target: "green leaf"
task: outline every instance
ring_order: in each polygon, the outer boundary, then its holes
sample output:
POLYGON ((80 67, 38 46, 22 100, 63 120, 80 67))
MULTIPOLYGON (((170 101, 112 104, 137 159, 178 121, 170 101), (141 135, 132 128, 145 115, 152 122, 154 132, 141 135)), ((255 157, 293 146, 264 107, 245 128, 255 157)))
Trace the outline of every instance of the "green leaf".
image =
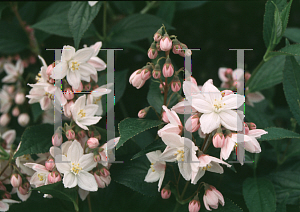
POLYGON ((263 64, 256 74, 253 77, 253 78, 248 86, 249 87, 249 91, 252 92, 263 90, 274 86, 282 82, 283 76, 283 71, 285 60, 285 56, 281 55, 282 56, 277 56, 272 58, 263 64))
POLYGON ((286 212, 286 206, 289 195, 289 193, 287 193, 286 196, 281 203, 277 205, 276 212, 286 212))
POLYGON ((276 209, 276 200, 274 187, 272 183, 268 180, 264 178, 260 178, 256 179, 252 178, 248 178, 244 181, 243 186, 243 193, 244 199, 248 208, 250 212, 274 212, 276 209))
POLYGON ((29 42, 27 36, 20 26, 16 23, 12 22, 0 21, 0 53, 8 54, 12 54, 17 53, 29 47, 29 42))
POLYGON ((73 1, 70 9, 68 15, 69 27, 74 39, 75 47, 77 49, 78 49, 80 41, 83 35, 89 27, 92 22, 97 15, 101 7, 102 3, 103 2, 98 2, 97 4, 92 7, 85 1, 73 1))
POLYGON ((269 127, 274 126, 274 125, 270 118, 267 114, 257 110, 257 109, 248 105, 245 105, 245 119, 249 122, 253 122, 256 124, 257 128, 265 128, 269 127))
POLYGON ((41 114, 43 114, 44 111, 42 110, 39 103, 35 103, 30 105, 33 116, 33 121, 35 122, 37 121, 41 114))
POLYGON ((179 1, 175 3, 177 4, 176 7, 176 8, 178 11, 183 10, 193 9, 197 7, 201 6, 210 1, 179 1))
POLYGON ((162 1, 160 5, 156 14, 159 17, 163 20, 170 24, 172 24, 172 22, 175 12, 176 2, 178 5, 178 2, 170 1, 162 1), (169 12, 166 12, 167 11, 169 12))
POLYGON ((145 177, 146 176, 151 164, 149 160, 145 157, 141 158, 137 160, 126 162, 123 164, 114 164, 114 168, 111 172, 112 176, 115 176, 113 178, 116 182, 126 186, 144 195, 151 196, 155 196, 160 193, 158 193, 158 182, 148 183, 144 181, 145 177))
POLYGON ((38 18, 37 20, 40 21, 51 16, 54 16, 65 12, 69 10, 71 6, 72 1, 59 1, 61 2, 56 2, 52 4, 44 10, 38 18))
POLYGON ((115 103, 116 103, 120 100, 123 95, 126 88, 127 82, 127 74, 129 69, 125 69, 125 70, 115 72, 115 103))
POLYGON ((296 56, 300 56, 300 44, 291 44, 293 45, 286 46, 283 48, 277 51, 272 51, 268 54, 271 56, 283 55, 296 56))
POLYGON ((15 153, 14 158, 27 154, 35 154, 49 152, 49 150, 52 145, 51 139, 54 133, 54 129, 53 125, 49 124, 40 124, 42 125, 31 126, 26 128, 21 138, 21 144, 19 150, 15 153))
POLYGON ((275 7, 274 21, 275 27, 274 25, 275 29, 275 32, 276 36, 274 40, 274 44, 278 44, 280 41, 282 33, 282 23, 280 15, 280 13, 277 7, 275 7))
POLYGON ((157 30, 164 24, 166 26, 167 30, 171 30, 175 28, 169 25, 169 24, 157 17, 153 15, 147 14, 135 14, 127 17, 123 19, 114 26, 113 27, 110 32, 109 35, 110 36, 112 41, 115 41, 123 43, 135 41, 143 39, 150 37, 152 37, 157 30))
POLYGON ((108 3, 112 3, 119 11, 120 12, 124 14, 130 15, 131 14, 134 12, 135 6, 133 2, 131 1, 112 1, 108 3))
POLYGON ((128 140, 133 137, 140 133, 152 128, 160 125, 164 123, 158 120, 136 119, 138 118, 128 118, 121 121, 118 126, 120 135, 120 139, 116 147, 116 149, 117 149, 128 140))
POLYGON ((287 28, 284 33, 284 36, 288 38, 290 40, 297 43, 300 43, 300 28, 296 28, 295 26, 294 28, 290 27, 292 28, 287 28))
POLYGON ((150 152, 158 150, 161 150, 167 146, 160 140, 162 139, 159 139, 155 141, 144 148, 144 149, 133 156, 132 159, 133 160, 150 152))
POLYGON ((49 194, 53 196, 54 198, 58 198, 72 202, 76 211, 79 211, 78 206, 76 202, 77 197, 77 193, 78 193, 76 188, 64 188, 62 181, 56 183, 38 187, 31 190, 36 190, 41 192, 45 194, 49 194))
MULTIPOLYGON (((37 3, 33 1, 29 1, 31 2, 27 2, 19 9, 19 13, 20 15, 22 20, 26 22, 27 25, 31 25, 35 19, 36 17, 36 12, 37 8, 36 5, 37 3)), ((15 16, 14 21, 19 24, 19 23, 16 17, 15 16)))
POLYGON ((270 42, 272 39, 274 18, 275 9, 275 5, 273 4, 271 0, 269 0, 266 2, 265 9, 264 19, 263 26, 263 37, 265 44, 265 46, 268 48, 270 46, 270 42))
MULTIPOLYGON (((151 82, 147 96, 148 103, 155 108, 155 110, 159 113, 161 112, 163 103, 164 103, 164 94, 162 94, 159 87, 160 83, 159 82, 151 81, 151 82)), ((170 108, 175 105, 178 101, 178 95, 180 94, 174 94, 168 106, 168 108, 170 108)), ((174 92, 170 89, 169 88, 167 102, 168 104, 169 99, 173 93, 174 92)))
POLYGON ((0 5, 0 19, 1 21, 2 12, 7 6, 8 8, 8 4, 5 2, 1 2, 0 5))
POLYGON ((283 87, 286 99, 293 115, 297 121, 300 126, 300 65, 299 65, 294 57, 287 57, 286 60, 283 75, 283 87))
POLYGON ((287 138, 300 138, 300 134, 296 133, 292 131, 281 128, 275 127, 270 127, 270 128, 263 129, 268 132, 268 134, 262 135, 260 139, 258 140, 262 141, 273 140, 277 140, 287 138))
POLYGON ((294 0, 290 0, 290 1, 281 12, 280 14, 282 23, 282 31, 281 35, 283 35, 286 29, 288 22, 289 16, 291 5, 293 1, 294 0))
POLYGON ((299 204, 300 188, 300 171, 298 170, 293 170, 291 171, 284 171, 273 173, 269 175, 269 178, 273 183, 275 189, 277 202, 281 202, 285 199, 288 194, 290 196, 289 197, 287 201, 287 204, 292 204, 297 205, 299 204))

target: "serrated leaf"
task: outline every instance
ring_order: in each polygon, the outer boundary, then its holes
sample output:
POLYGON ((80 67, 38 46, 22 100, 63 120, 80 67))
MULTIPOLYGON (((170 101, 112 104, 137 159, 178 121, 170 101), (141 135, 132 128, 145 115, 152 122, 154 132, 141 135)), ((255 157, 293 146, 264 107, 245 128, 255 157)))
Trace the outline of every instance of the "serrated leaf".
POLYGON ((133 156, 132 159, 133 160, 150 152, 158 150, 161 150, 167 146, 159 139, 155 141, 144 148, 144 149, 133 156))
POLYGON ((53 196, 55 198, 59 198, 67 201, 71 201, 73 204, 76 211, 80 210, 79 209, 78 206, 76 202, 77 196, 77 190, 74 186, 74 188, 64 188, 62 181, 56 183, 38 187, 31 190, 36 190, 41 192, 45 194, 49 194, 53 196))
POLYGON ((72 1, 64 1, 62 2, 55 2, 49 6, 42 12, 38 18, 38 21, 40 21, 51 16, 54 16, 61 13, 68 11, 71 6, 72 1))
POLYGON ((14 154, 14 158, 27 154, 35 154, 49 152, 49 150, 52 145, 51 139, 54 133, 54 129, 53 125, 49 124, 40 124, 42 125, 31 126, 26 128, 21 138, 21 142, 19 150, 14 154))
POLYGON ((266 2, 265 9, 264 19, 263 26, 263 37, 265 44, 266 47, 268 48, 270 44, 271 38, 272 40, 272 32, 274 20, 275 6, 272 2, 273 1, 269 0, 266 2))
POLYGON ((282 24, 282 33, 283 35, 285 31, 288 23, 289 16, 291 5, 293 0, 290 0, 290 1, 281 12, 280 15, 281 20, 282 24))
POLYGON ((263 90, 274 86, 282 82, 283 76, 283 71, 285 60, 285 56, 281 55, 272 58, 263 64, 256 74, 254 75, 252 80, 251 80, 249 85, 245 85, 249 88, 249 92, 253 92, 263 90))
POLYGON ((292 28, 292 27, 290 28, 286 28, 285 33, 284 31, 284 36, 286 37, 290 40, 297 43, 300 43, 300 28, 295 28, 297 27, 292 28))
POLYGON ((268 132, 268 134, 262 135, 260 139, 258 140, 262 141, 273 140, 277 140, 287 138, 300 138, 300 134, 296 133, 292 131, 281 128, 276 127, 273 127, 269 128, 263 129, 268 132))
POLYGON ((147 14, 135 14, 127 17, 118 22, 111 30, 109 34, 109 37, 110 35, 112 41, 115 41, 123 43, 135 41, 143 39, 150 37, 152 37, 157 30, 164 24, 166 26, 167 30, 171 30, 175 28, 171 26, 167 23, 161 19, 153 15, 147 14))
POLYGON ((275 27, 276 38, 274 42, 276 42, 273 44, 278 44, 280 40, 282 32, 282 24, 281 17, 279 11, 277 7, 275 7, 274 21, 275 27))
POLYGON ((281 49, 277 51, 273 51, 268 54, 271 56, 283 55, 294 56, 300 56, 300 44, 291 44, 293 45, 286 46, 281 49))
POLYGON ((117 149, 128 140, 138 134, 154 127, 156 127, 164 123, 158 120, 136 119, 138 118, 128 118, 121 121, 118 126, 120 135, 120 139, 116 147, 116 149, 117 149))
POLYGON ((248 105, 245 105, 245 119, 249 122, 253 122, 256 124, 257 128, 265 128, 274 126, 274 124, 271 120, 270 116, 267 115, 267 114, 257 110, 257 109, 248 105))
POLYGON ((300 126, 300 65, 299 65, 294 57, 287 57, 286 60, 284 68, 283 81, 283 87, 286 99, 292 113, 300 126))
POLYGON ((80 41, 84 34, 87 30, 94 19, 97 15, 101 7, 102 3, 103 2, 98 2, 97 4, 92 7, 85 1, 73 1, 70 9, 68 13, 68 15, 69 27, 74 39, 75 47, 77 50, 79 45, 80 41))
POLYGON ((30 105, 33 116, 33 121, 36 122, 41 114, 44 112, 41 108, 39 103, 35 103, 30 105))
POLYGON ((128 15, 133 13, 135 8, 135 6, 133 2, 131 1, 111 1, 111 2, 120 12, 128 15))
POLYGON ((264 178, 257 178, 259 179, 252 178, 248 178, 244 181, 243 186, 243 193, 244 199, 248 208, 250 212, 274 212, 276 208, 276 200, 274 187, 272 183, 268 180, 264 178))

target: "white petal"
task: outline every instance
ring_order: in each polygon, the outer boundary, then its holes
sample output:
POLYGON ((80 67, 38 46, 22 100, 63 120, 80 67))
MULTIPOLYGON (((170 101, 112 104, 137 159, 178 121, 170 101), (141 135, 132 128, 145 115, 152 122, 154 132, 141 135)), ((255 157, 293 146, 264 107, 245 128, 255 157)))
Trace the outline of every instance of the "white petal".
POLYGON ((66 156, 64 155, 56 155, 55 158, 55 164, 58 171, 65 174, 66 173, 70 172, 71 167, 70 164, 70 160, 68 163, 68 160, 66 156))
POLYGON ((190 100, 189 99, 189 103, 198 111, 202 113, 209 113, 213 112, 213 108, 211 104, 212 103, 207 102, 207 101, 200 98, 194 98, 190 100))
POLYGON ((208 134, 212 132, 212 131, 216 129, 220 126, 221 120, 219 114, 217 114, 213 112, 206 114, 202 114, 200 118, 200 126, 203 133, 208 134))
POLYGON ((164 178, 165 172, 161 172, 163 173, 160 173, 160 176, 158 186, 158 192, 160 192, 161 186, 164 178))
MULTIPOLYGON (((76 186, 78 182, 76 181, 78 180, 76 176, 72 173, 71 172, 67 172, 66 174, 65 172, 63 179, 63 183, 65 188, 72 188, 76 186)), ((84 171, 79 171, 82 172, 84 171)))
POLYGON ((239 81, 243 79, 244 77, 244 70, 242 69, 235 69, 232 73, 232 77, 234 81, 239 81))
POLYGON ((78 192, 80 197, 82 201, 84 201, 89 193, 89 191, 84 190, 80 188, 79 187, 78 192))
POLYGON ((84 125, 88 126, 93 125, 99 122, 102 117, 85 117, 81 119, 80 118, 80 122, 83 126, 84 125))
POLYGON ((185 161, 181 162, 179 160, 178 164, 179 170, 184 179, 188 181, 192 178, 191 177, 192 172, 190 163, 185 161))
POLYGON ((160 178, 160 177, 159 173, 155 171, 153 172, 151 168, 148 170, 147 176, 146 174, 144 181, 149 182, 155 182, 159 180, 160 178))
POLYGON ((89 76, 93 74, 97 74, 97 72, 95 68, 91 65, 87 63, 83 63, 79 66, 79 70, 78 70, 81 76, 89 76))
POLYGON ((237 158, 241 165, 245 164, 244 163, 245 151, 244 147, 244 143, 239 143, 236 152, 237 150, 237 158))
POLYGON ((62 56, 62 62, 65 61, 69 61, 75 54, 75 48, 71 46, 68 45, 63 47, 62 56))
POLYGON ((67 159, 73 163, 78 163, 80 158, 83 156, 83 149, 80 143, 76 140, 75 139, 69 148, 67 154, 67 159))
POLYGON ((94 116, 97 111, 99 106, 95 104, 91 104, 86 106, 85 105, 84 110, 86 114, 86 116, 94 116))
POLYGON ((163 161, 172 162, 176 161, 176 154, 178 153, 177 150, 179 149, 175 148, 167 147, 166 148, 164 151, 161 155, 160 160, 163 161))
POLYGON ((177 126, 172 124, 168 124, 166 125, 161 129, 158 131, 158 135, 161 137, 164 136, 162 135, 166 133, 173 134, 180 134, 181 131, 179 127, 178 128, 178 124, 177 126))
POLYGON ((1 200, 0 203, 0 211, 8 211, 9 209, 9 205, 1 200))
POLYGON ((182 141, 181 142, 181 138, 178 134, 168 133, 163 133, 162 138, 163 142, 168 146, 171 147, 175 147, 175 148, 179 147, 183 147, 184 145, 182 141))
POLYGON ((202 170, 202 168, 199 168, 197 172, 192 172, 192 174, 191 181, 192 179, 191 183, 193 184, 197 184, 198 180, 205 174, 205 170, 202 170))
POLYGON ((86 154, 82 156, 79 160, 79 163, 83 170, 88 171, 92 170, 95 166, 96 168, 97 163, 94 160, 93 155, 95 154, 91 153, 88 153, 90 154, 86 154))
POLYGON ((167 107, 163 105, 162 107, 166 113, 168 118, 170 122, 171 123, 175 125, 181 125, 181 122, 178 116, 175 111, 170 111, 167 107))
POLYGON ((224 97, 223 97, 222 101, 222 105, 224 104, 226 104, 222 107, 227 110, 228 109, 236 109, 240 107, 245 101, 245 97, 241 95, 237 94, 231 94, 229 95, 228 95, 224 97))
POLYGON ((146 154, 146 155, 148 159, 151 163, 155 163, 155 162, 159 161, 159 158, 161 154, 161 151, 159 150, 155 150, 157 151, 150 152, 146 154))
POLYGON ((246 135, 258 138, 262 137, 260 136, 268 133, 268 132, 264 130, 260 129, 256 129, 252 130, 249 130, 249 133, 246 135))
POLYGON ((81 171, 80 171, 77 177, 78 179, 78 186, 82 189, 86 190, 87 191, 96 191, 98 190, 98 186, 94 176, 91 174, 83 170, 81 171))
POLYGON ((242 121, 238 115, 236 111, 231 110, 227 110, 225 111, 221 111, 219 114, 219 115, 221 119, 221 124, 226 128, 230 130, 237 131, 241 131, 243 127, 243 125, 242 121))
POLYGON ((53 72, 51 77, 54 79, 60 79, 64 78, 67 74, 68 66, 66 62, 64 61, 63 61, 59 63, 54 67, 53 72))
POLYGON ((225 71, 226 73, 227 68, 219 68, 218 73, 218 75, 221 81, 224 82, 228 82, 228 79, 225 75, 225 71))
POLYGON ((183 100, 185 101, 182 101, 178 103, 174 106, 173 105, 172 110, 179 114, 189 114, 197 112, 197 110, 193 107, 191 105, 187 100, 183 100))
POLYGON ((222 165, 221 167, 218 163, 214 162, 211 162, 211 168, 208 169, 208 171, 216 173, 218 173, 222 174, 224 171, 222 167, 222 165))
POLYGON ((78 50, 73 57, 74 60, 80 62, 87 62, 92 56, 94 52, 94 49, 90 48, 85 48, 78 50))
POLYGON ((64 142, 61 146, 61 151, 63 155, 67 155, 67 152, 72 143, 72 141, 68 141, 64 142))
POLYGON ((95 67, 95 68, 97 71, 101 71, 105 69, 106 69, 106 65, 105 62, 98 57, 91 57, 91 59, 87 62, 94 67, 95 67))
POLYGON ((72 72, 74 71, 68 71, 67 78, 68 83, 76 89, 78 89, 81 81, 80 79, 81 79, 80 75, 78 71, 72 72))

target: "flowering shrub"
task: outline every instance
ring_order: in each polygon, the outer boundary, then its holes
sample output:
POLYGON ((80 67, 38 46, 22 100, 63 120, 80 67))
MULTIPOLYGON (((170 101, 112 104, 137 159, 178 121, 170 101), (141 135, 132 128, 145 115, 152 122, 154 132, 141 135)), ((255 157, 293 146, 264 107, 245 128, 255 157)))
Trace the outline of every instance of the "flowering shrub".
MULTIPOLYGON (((0 87, 0 211, 191 211, 259 212, 296 211, 299 207, 299 160, 300 118, 300 29, 288 27, 289 17, 293 15, 292 1, 268 0, 257 24, 262 27, 263 36, 255 35, 255 39, 264 40, 265 46, 257 45, 266 52, 258 57, 255 49, 243 49, 233 46, 229 49, 237 52, 221 62, 213 57, 205 57, 206 52, 215 41, 211 38, 199 45, 197 21, 187 24, 190 13, 196 15, 197 20, 204 17, 199 12, 208 14, 222 5, 229 14, 244 10, 238 6, 256 4, 263 8, 262 3, 204 2, 103 2, 99 1, 75 2, 0 2, 0 87), (205 64, 203 58, 212 65, 202 67, 198 60, 205 64), (248 60, 248 52, 255 52, 252 56, 258 59, 248 60)), ((206 23, 217 28, 216 20, 221 21, 222 12, 206 23)), ((246 39, 245 44, 254 44, 246 39)))

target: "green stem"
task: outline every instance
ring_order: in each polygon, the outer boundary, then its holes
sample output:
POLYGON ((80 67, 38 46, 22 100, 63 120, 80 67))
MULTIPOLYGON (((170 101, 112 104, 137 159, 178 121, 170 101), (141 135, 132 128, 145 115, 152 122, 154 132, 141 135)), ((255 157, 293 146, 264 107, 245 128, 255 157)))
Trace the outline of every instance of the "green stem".
POLYGON ((147 5, 140 11, 141 14, 145 14, 146 13, 155 5, 156 1, 153 1, 149 3, 147 1, 147 5))
POLYGON ((172 98, 172 96, 177 92, 173 92, 171 95, 167 104, 166 106, 167 108, 172 98))
POLYGON ((187 189, 190 182, 188 181, 187 181, 183 190, 182 194, 180 195, 180 199, 181 201, 187 189))
POLYGON ((179 202, 176 202, 175 208, 174 208, 173 212, 177 212, 179 208, 181 205, 180 206, 179 202))
POLYGON ((92 212, 91 202, 90 198, 90 194, 89 193, 87 198, 88 202, 89 212, 92 212))

